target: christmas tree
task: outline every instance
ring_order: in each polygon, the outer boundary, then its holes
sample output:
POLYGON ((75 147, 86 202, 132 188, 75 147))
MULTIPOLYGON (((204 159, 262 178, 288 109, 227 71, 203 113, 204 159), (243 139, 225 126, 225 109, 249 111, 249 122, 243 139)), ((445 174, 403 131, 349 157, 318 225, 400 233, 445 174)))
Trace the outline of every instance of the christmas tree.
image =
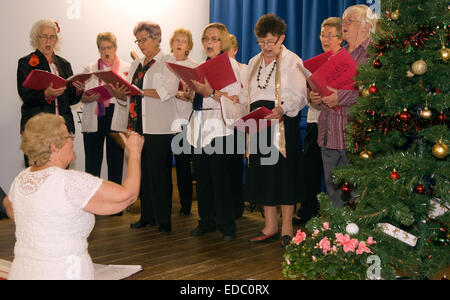
MULTIPOLYGON (((399 274, 415 279, 434 278, 437 271, 445 270, 450 264, 449 230, 450 214, 448 210, 450 203, 450 164, 448 160, 448 148, 450 137, 448 116, 450 99, 449 39, 450 5, 447 0, 424 1, 420 0, 382 0, 381 5, 382 16, 378 24, 378 30, 369 49, 369 63, 358 68, 357 80, 361 93, 357 103, 351 109, 346 139, 351 165, 334 169, 334 184, 341 186, 348 199, 347 206, 343 209, 332 206, 325 194, 320 195, 321 216, 308 222, 307 228, 312 232, 319 232, 323 222, 328 222, 331 229, 337 233, 350 233, 351 237, 361 241, 370 238, 377 242, 369 248, 379 259, 381 266, 381 278, 394 279, 399 274)), ((300 249, 287 248, 285 268, 293 269, 292 252, 300 249)))

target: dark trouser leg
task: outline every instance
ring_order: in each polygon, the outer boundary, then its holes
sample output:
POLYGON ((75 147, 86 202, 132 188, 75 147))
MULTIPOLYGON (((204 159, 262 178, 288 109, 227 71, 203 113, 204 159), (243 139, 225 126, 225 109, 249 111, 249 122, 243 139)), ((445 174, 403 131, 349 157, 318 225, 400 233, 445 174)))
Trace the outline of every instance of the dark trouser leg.
POLYGON ((179 155, 175 155, 176 166, 177 180, 178 189, 180 198, 181 210, 184 214, 191 214, 192 198, 192 194, 193 190, 192 185, 192 175, 190 163, 192 159, 192 156, 188 154, 181 154, 179 155))

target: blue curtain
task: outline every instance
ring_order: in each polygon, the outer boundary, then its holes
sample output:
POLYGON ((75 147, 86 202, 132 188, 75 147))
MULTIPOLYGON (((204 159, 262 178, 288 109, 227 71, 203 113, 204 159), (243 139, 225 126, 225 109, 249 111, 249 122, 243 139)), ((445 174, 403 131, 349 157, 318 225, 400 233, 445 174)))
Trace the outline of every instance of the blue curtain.
POLYGON ((259 18, 263 15, 269 13, 274 13, 286 21, 287 25, 287 29, 285 45, 288 49, 298 54, 301 58, 305 60, 321 53, 322 51, 318 37, 320 33, 320 26, 323 20, 329 17, 342 16, 342 14, 347 7, 357 4, 367 4, 369 7, 375 0, 210 0, 210 22, 220 22, 226 25, 230 32, 237 36, 240 48, 237 56, 237 60, 243 63, 247 63, 249 59, 258 54, 260 49, 256 42, 256 38, 254 34, 254 27, 259 18))

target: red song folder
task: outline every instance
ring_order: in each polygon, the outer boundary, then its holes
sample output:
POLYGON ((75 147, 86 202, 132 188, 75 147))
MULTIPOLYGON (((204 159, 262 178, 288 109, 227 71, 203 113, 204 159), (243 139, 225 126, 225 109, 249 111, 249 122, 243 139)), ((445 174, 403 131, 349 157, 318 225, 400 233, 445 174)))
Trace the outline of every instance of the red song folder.
POLYGON ((129 96, 141 96, 143 95, 143 91, 133 85, 129 83, 122 77, 114 71, 110 70, 111 71, 104 71, 92 73, 95 75, 99 78, 106 83, 111 84, 116 87, 116 84, 123 85, 127 87, 129 92, 130 92, 129 96))
POLYGON ((357 63, 349 54, 346 49, 343 49, 334 55, 325 63, 321 66, 308 78, 313 83, 322 96, 328 96, 333 93, 328 89, 327 86, 340 90, 356 90, 355 83, 355 77, 357 74, 357 63))
POLYGON ((335 53, 332 51, 328 51, 303 62, 304 67, 312 73, 314 73, 318 69, 325 63, 329 60, 329 58, 335 53))
POLYGON ((35 90, 44 90, 48 88, 52 82, 53 84, 53 88, 57 89, 64 87, 69 84, 76 81, 80 82, 84 82, 88 80, 93 74, 79 74, 72 76, 67 79, 61 77, 51 73, 47 71, 35 69, 31 71, 25 80, 22 85, 27 88, 35 90))
POLYGON ((194 80, 204 84, 204 78, 206 78, 214 90, 220 90, 229 85, 237 81, 227 52, 226 52, 218 56, 203 63, 195 68, 190 68, 173 63, 167 62, 168 67, 182 80, 188 84, 190 88, 200 94, 200 93, 192 82, 194 80))
POLYGON ((100 98, 96 101, 99 102, 103 102, 108 100, 112 98, 114 95, 112 88, 108 85, 105 85, 90 89, 84 92, 89 96, 90 96, 94 94, 99 94, 100 96, 100 98))
POLYGON ((273 113, 271 110, 263 106, 244 116, 233 124, 234 127, 241 131, 251 134, 253 134, 273 125, 273 121, 265 118, 265 117, 273 113))

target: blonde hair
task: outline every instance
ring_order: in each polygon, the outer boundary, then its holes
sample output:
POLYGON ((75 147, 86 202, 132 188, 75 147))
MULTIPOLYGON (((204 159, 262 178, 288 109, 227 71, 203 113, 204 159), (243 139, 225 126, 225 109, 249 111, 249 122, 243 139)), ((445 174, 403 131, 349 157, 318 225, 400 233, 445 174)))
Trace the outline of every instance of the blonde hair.
POLYGON ((224 24, 220 23, 212 23, 208 25, 207 25, 203 31, 202 35, 202 39, 204 38, 207 30, 211 28, 216 28, 219 32, 221 44, 221 51, 226 52, 230 50, 231 46, 230 34, 227 28, 224 24))
POLYGON ((378 20, 375 12, 371 10, 368 6, 363 4, 358 4, 360 5, 356 5, 348 7, 344 12, 342 18, 343 20, 349 14, 355 14, 357 18, 357 20, 363 22, 367 24, 370 24, 370 33, 375 33, 378 20))
POLYGON ((46 164, 50 159, 52 152, 51 146, 53 145, 57 148, 61 148, 65 144, 66 139, 62 125, 65 125, 65 121, 62 116, 46 113, 41 113, 31 118, 26 124, 25 128, 21 136, 22 140, 20 148, 28 158, 31 166, 40 167, 46 164))
POLYGON ((239 50, 239 44, 237 39, 235 35, 231 34, 230 33, 231 48, 236 49, 234 50, 239 50))
POLYGON ((102 32, 97 35, 96 44, 97 42, 97 47, 100 48, 100 44, 102 41, 106 41, 112 43, 117 49, 117 39, 115 35, 113 33, 109 32, 102 32))
POLYGON ((341 39, 343 38, 342 27, 342 19, 338 17, 332 17, 325 19, 321 25, 321 28, 323 28, 327 26, 336 28, 337 36, 340 40, 341 39))
POLYGON ((192 34, 190 30, 185 28, 180 28, 175 30, 170 40, 171 53, 173 50, 172 45, 177 35, 184 35, 187 37, 188 41, 188 48, 185 54, 188 56, 190 52, 193 48, 193 41, 192 34))
POLYGON ((54 48, 55 52, 60 50, 61 40, 59 36, 59 28, 56 21, 52 19, 48 18, 46 19, 42 19, 34 23, 30 32, 30 44, 33 49, 37 49, 39 44, 39 39, 40 31, 43 26, 47 26, 52 28, 55 30, 57 38, 56 43, 54 48))

